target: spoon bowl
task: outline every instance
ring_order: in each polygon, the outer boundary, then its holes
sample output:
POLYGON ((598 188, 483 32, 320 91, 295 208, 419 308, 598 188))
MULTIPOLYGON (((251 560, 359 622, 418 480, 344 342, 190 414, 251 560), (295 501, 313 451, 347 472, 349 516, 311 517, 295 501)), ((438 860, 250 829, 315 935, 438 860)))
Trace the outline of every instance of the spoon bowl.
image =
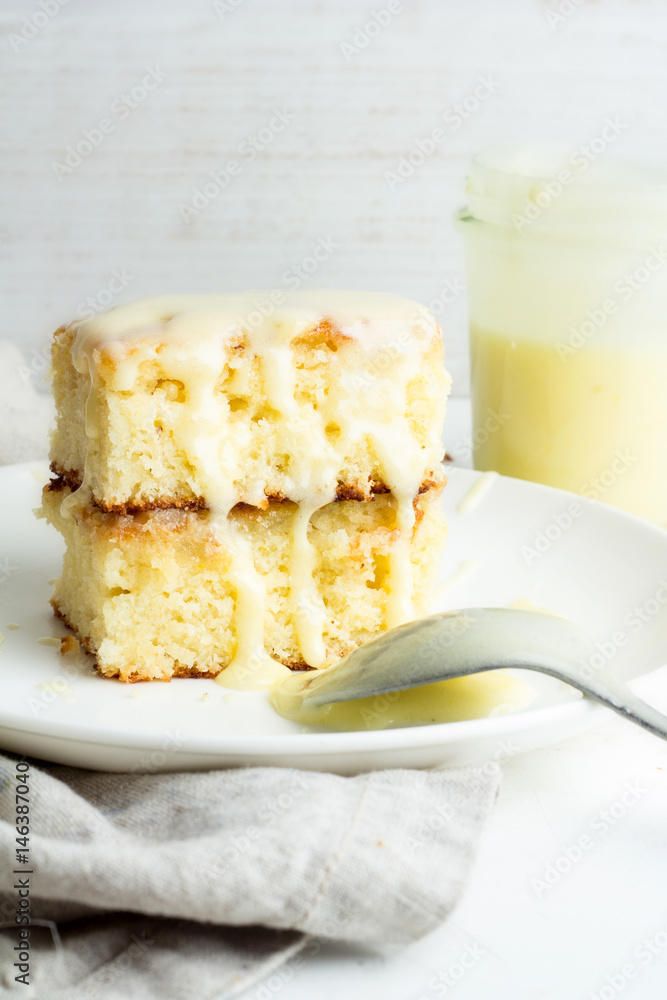
POLYGON ((596 670, 590 665, 596 649, 592 639, 579 627, 563 618, 545 613, 501 608, 474 608, 440 613, 396 627, 362 645, 331 667, 303 675, 299 689, 299 697, 304 708, 318 708, 329 704, 371 697, 497 669, 516 668, 535 670, 557 678, 658 736, 667 739, 667 717, 639 698, 627 685, 604 670, 596 670))

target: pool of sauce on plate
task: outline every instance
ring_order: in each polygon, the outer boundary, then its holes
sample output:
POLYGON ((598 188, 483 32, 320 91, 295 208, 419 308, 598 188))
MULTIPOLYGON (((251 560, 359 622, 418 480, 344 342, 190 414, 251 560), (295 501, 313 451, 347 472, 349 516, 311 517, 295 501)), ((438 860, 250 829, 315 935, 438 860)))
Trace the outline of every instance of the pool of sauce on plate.
POLYGON ((397 692, 316 707, 303 706, 302 689, 309 674, 296 674, 274 685, 268 697, 275 712, 292 721, 306 725, 322 725, 339 730, 373 730, 469 720, 520 711, 528 706, 537 693, 529 684, 505 671, 495 670, 467 677, 458 678, 397 692))

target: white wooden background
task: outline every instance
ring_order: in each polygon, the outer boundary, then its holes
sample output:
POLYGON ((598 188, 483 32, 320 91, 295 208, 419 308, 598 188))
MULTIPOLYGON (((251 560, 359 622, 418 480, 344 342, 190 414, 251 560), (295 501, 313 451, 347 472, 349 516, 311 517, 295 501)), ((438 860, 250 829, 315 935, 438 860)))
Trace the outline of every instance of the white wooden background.
POLYGON ((478 147, 506 139, 563 137, 575 144, 595 137, 609 115, 629 124, 618 143, 627 152, 664 145, 667 80, 667 4, 660 0, 406 0, 364 47, 353 47, 357 30, 389 6, 388 0, 71 0, 1 0, 0 241, 2 303, 0 335, 13 338, 27 351, 42 351, 54 326, 74 316, 88 297, 95 307, 165 291, 219 291, 250 287, 282 287, 285 273, 308 256, 321 239, 337 244, 308 279, 309 285, 394 290, 433 304, 443 320, 457 393, 466 394, 465 296, 445 305, 438 301, 446 281, 456 284, 463 274, 462 248, 449 220, 462 201, 466 162, 478 147), (446 125, 447 138, 414 174, 392 191, 384 176, 441 122, 445 112, 472 95, 481 77, 493 78, 495 90, 457 129, 446 125), (195 218, 185 222, 179 209, 208 178, 238 156, 240 143, 269 126, 275 109, 294 118, 264 146, 195 218), (106 117, 114 126, 74 170, 58 178, 52 165, 106 117), (150 68, 165 78, 130 110, 119 110, 123 93, 138 87, 150 68), (127 275, 120 295, 112 271, 127 275))

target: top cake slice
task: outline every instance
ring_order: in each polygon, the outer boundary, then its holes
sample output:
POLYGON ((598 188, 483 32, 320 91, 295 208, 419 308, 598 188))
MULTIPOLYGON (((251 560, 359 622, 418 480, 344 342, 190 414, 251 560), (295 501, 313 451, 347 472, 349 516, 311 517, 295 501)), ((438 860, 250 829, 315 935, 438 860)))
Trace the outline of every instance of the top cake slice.
POLYGON ((274 291, 224 295, 164 296, 114 308, 93 318, 72 323, 56 332, 53 350, 53 384, 58 420, 52 443, 52 469, 72 490, 80 487, 101 510, 128 513, 155 508, 209 508, 224 513, 240 502, 265 509, 271 500, 292 500, 315 509, 334 499, 369 499, 375 492, 414 497, 423 486, 440 479, 441 435, 449 378, 443 366, 441 332, 432 314, 421 305, 394 295, 331 291, 274 291))

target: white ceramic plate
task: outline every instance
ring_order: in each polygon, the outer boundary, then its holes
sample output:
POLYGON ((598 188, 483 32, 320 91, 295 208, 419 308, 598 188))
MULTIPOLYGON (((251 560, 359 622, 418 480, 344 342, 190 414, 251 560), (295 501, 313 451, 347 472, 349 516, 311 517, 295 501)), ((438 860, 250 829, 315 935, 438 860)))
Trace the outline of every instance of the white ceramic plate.
MULTIPOLYGON (((554 681, 535 673, 525 674, 539 691, 536 701, 522 712, 469 721, 368 732, 336 732, 302 728, 274 714, 264 693, 229 692, 212 681, 192 679, 125 685, 95 676, 88 658, 72 668, 56 647, 37 641, 67 633, 51 613, 49 579, 58 576, 63 546, 57 533, 32 515, 48 472, 45 467, 32 464, 0 469, 0 631, 5 637, 0 649, 0 747, 47 760, 104 770, 170 770, 270 764, 351 773, 382 767, 422 767, 503 757, 560 740, 601 720, 605 711, 554 681)), ((574 518, 567 510, 575 499, 571 494, 514 479, 497 477, 471 512, 458 513, 457 506, 481 474, 453 467, 444 499, 450 523, 448 548, 443 563, 443 580, 454 575, 464 560, 469 571, 441 597, 438 608, 506 606, 520 600, 562 614, 583 626, 600 643, 601 655, 624 676, 641 678, 636 688, 659 705, 667 688, 667 669, 645 676, 667 662, 667 532, 604 505, 576 498, 583 513, 574 518)))

